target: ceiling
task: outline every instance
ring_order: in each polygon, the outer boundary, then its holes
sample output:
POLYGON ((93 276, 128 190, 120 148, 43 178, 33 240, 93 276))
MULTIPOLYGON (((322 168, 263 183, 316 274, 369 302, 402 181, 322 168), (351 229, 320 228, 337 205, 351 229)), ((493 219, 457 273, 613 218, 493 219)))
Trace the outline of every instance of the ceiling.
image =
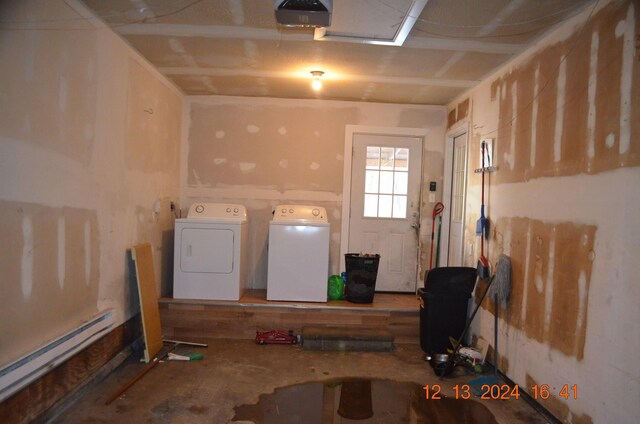
POLYGON ((582 10, 591 0, 428 0, 421 11, 420 0, 333 0, 332 25, 326 29, 327 34, 347 35, 341 40, 314 40, 314 28, 288 28, 276 24, 273 0, 82 0, 90 9, 188 95, 215 95, 326 99, 396 103, 444 105, 488 75, 510 59, 524 50, 551 28, 582 10), (404 20, 416 21, 402 46, 377 45, 353 42, 352 37, 376 38, 393 36, 404 20), (322 91, 316 92, 310 88, 311 72, 315 70, 324 71, 322 91))

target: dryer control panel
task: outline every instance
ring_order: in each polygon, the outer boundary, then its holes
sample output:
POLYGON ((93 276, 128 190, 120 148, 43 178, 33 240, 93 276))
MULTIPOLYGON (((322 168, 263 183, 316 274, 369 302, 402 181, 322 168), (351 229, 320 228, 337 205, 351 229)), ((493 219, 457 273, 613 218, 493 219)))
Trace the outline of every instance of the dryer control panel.
POLYGON ((190 208, 187 217, 189 219, 225 219, 242 221, 246 220, 247 215, 245 206, 237 204, 215 203, 193 203, 190 208))
POLYGON ((273 221, 295 221, 306 222, 327 223, 328 221, 326 210, 324 207, 309 205, 278 205, 274 211, 273 221))

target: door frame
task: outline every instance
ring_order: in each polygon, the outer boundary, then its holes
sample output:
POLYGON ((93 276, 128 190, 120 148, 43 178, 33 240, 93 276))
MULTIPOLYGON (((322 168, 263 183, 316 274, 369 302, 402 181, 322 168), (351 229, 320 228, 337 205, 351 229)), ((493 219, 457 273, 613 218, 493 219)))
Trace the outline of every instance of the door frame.
MULTIPOLYGON (((353 147, 353 138, 355 134, 395 136, 415 137, 421 139, 422 157, 420 175, 420 201, 419 211, 421 219, 423 214, 422 199, 422 189, 424 178, 424 171, 426 136, 430 130, 425 128, 388 127, 357 125, 346 125, 345 130, 343 182, 342 201, 341 235, 340 238, 340 269, 344 271, 345 267, 344 256, 348 251, 349 232, 350 228, 351 204, 350 200, 351 194, 351 182, 353 147)), ((418 259, 420 256, 420 238, 422 231, 420 228, 418 243, 418 259)), ((416 272, 416 279, 419 280, 419 274, 420 264, 418 260, 416 272)))
POLYGON ((448 263, 449 241, 450 219, 451 196, 451 192, 453 173, 452 165, 453 157, 453 149, 454 139, 466 133, 467 135, 467 148, 466 152, 467 166, 467 175, 464 186, 465 194, 465 201, 463 205, 463 227, 462 231, 463 237, 463 243, 462 250, 463 254, 462 261, 464 264, 464 241, 464 237, 466 226, 466 221, 467 185, 469 178, 468 172, 469 148, 470 144, 469 123, 467 119, 454 126, 446 132, 444 159, 444 176, 442 198, 446 208, 442 222, 442 234, 447 236, 441 238, 441 242, 439 259, 439 263, 434 266, 443 266, 448 263))

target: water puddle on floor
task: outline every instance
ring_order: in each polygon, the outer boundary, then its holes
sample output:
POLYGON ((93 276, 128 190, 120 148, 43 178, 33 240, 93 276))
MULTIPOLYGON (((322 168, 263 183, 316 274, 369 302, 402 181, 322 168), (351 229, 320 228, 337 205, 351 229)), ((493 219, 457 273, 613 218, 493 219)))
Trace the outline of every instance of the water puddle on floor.
POLYGON ((497 424, 495 417, 482 402, 471 399, 467 400, 442 397, 443 398, 426 400, 424 388, 420 384, 377 379, 343 379, 323 382, 310 382, 292 386, 279 388, 272 394, 261 395, 257 404, 236 406, 233 421, 253 422, 257 424, 286 423, 322 424, 333 423, 345 423, 354 420, 365 423, 413 423, 446 424, 454 423, 463 424, 497 424))

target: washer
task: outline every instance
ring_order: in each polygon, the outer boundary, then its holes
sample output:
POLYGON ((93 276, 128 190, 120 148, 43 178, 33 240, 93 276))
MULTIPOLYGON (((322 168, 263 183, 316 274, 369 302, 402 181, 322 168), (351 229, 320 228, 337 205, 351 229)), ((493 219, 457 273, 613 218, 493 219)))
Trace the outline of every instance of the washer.
POLYGON ((305 205, 279 205, 275 210, 269 229, 269 241, 267 291, 267 300, 304 301, 327 302, 327 283, 329 272, 329 251, 330 229, 325 208, 305 205))
POLYGON ((246 287, 247 277, 246 269, 247 265, 246 255, 247 237, 247 217, 246 208, 242 205, 232 204, 196 203, 190 207, 187 218, 175 220, 174 263, 174 299, 239 300, 246 287))

